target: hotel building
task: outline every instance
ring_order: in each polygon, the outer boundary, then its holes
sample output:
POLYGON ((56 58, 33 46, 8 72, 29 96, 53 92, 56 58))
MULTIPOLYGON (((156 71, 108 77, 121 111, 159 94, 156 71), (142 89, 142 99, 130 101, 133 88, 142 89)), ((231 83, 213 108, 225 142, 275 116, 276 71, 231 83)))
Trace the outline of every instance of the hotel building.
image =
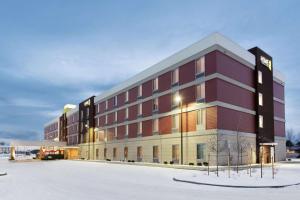
MULTIPOLYGON (((227 163, 229 151, 232 163, 238 163, 259 162, 260 158, 269 163, 274 156, 276 161, 285 160, 285 137, 284 80, 283 76, 273 68, 272 57, 257 47, 247 50, 220 34, 214 33, 165 59, 117 86, 98 96, 91 97, 79 104, 78 110, 71 110, 72 114, 66 113, 67 125, 66 137, 68 144, 79 144, 81 158, 92 159, 128 160, 163 163, 202 164, 206 162, 223 164, 227 163), (74 123, 79 128, 69 131, 74 123)), ((48 125, 45 129, 45 139, 49 134, 48 125)))

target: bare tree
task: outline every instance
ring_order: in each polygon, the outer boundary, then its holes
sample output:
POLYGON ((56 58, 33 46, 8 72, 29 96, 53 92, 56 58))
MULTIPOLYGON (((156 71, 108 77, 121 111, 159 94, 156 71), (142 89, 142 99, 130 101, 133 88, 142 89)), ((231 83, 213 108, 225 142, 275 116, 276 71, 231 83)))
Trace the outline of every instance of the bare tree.
POLYGON ((295 139, 295 133, 293 129, 288 129, 286 132, 286 138, 287 142, 286 145, 289 146, 293 146, 293 143, 295 139))

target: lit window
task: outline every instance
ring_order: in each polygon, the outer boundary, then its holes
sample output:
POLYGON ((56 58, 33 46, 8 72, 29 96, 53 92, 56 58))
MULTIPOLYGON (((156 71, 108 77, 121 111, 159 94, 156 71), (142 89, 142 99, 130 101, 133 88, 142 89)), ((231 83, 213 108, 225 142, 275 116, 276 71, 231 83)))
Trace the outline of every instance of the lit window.
POLYGON ((259 128, 263 128, 263 116, 261 115, 259 115, 259 128))
POLYGON ((158 109, 158 98, 155 98, 153 101, 153 111, 157 111, 158 109))
POLYGON ((141 103, 139 104, 138 105, 138 116, 142 116, 142 103, 141 103))
POLYGON ((196 86, 196 90, 197 100, 200 100, 205 98, 205 83, 202 83, 196 86))
POLYGON ((109 123, 108 122, 108 115, 105 115, 105 124, 109 123))
POLYGON ((154 119, 153 122, 153 132, 158 132, 159 127, 159 123, 158 119, 154 119))
POLYGON ((158 89, 158 78, 155 78, 153 81, 153 91, 157 91, 158 89))
POLYGON ((178 129, 179 127, 179 116, 177 113, 176 115, 172 115, 172 129, 178 129))
POLYGON ((101 112, 100 111, 100 104, 97 104, 97 113, 101 112))
POLYGON ((138 90, 138 97, 142 97, 142 85, 139 85, 138 90))
POLYGON ((128 109, 127 107, 125 110, 125 119, 128 119, 129 114, 128 109))
POLYGON ((126 91, 125 96, 125 102, 128 102, 129 100, 129 91, 126 91))
POLYGON ((258 83, 262 84, 263 82, 262 76, 262 72, 260 71, 258 71, 258 83))
POLYGON ((263 106, 263 94, 261 93, 260 92, 258 98, 260 99, 258 99, 260 107, 261 106, 263 106))
POLYGON ((196 75, 201 74, 205 72, 205 58, 204 56, 200 58, 201 59, 196 60, 196 75))
POLYGON ((129 126, 127 124, 125 127, 125 136, 128 136, 129 128, 129 126))
POLYGON ((117 110, 115 113, 115 122, 117 122, 118 114, 117 110))
POLYGON ((178 68, 173 71, 172 72, 172 84, 177 84, 179 81, 179 69, 178 68))
POLYGON ((172 96, 172 106, 174 107, 179 105, 179 101, 176 101, 176 98, 180 96, 179 93, 179 91, 177 91, 173 93, 172 96))
POLYGON ((105 103, 105 108, 107 111, 108 107, 108 100, 106 100, 105 103))
POLYGON ((138 134, 141 134, 142 132, 142 122, 139 122, 138 125, 138 134))
POLYGON ((117 132, 118 134, 117 127, 115 127, 114 136, 116 139, 117 137, 117 132))
POLYGON ((197 125, 201 125, 204 126, 205 124, 205 122, 206 114, 204 109, 201 109, 197 111, 197 125))

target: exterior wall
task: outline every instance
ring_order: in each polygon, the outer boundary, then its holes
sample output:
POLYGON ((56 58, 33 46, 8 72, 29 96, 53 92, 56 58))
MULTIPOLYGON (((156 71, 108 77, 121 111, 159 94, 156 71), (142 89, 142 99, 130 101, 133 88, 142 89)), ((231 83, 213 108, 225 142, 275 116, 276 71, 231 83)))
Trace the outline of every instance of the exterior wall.
POLYGON ((282 161, 286 160, 286 138, 284 137, 275 136, 275 141, 278 145, 275 148, 275 161, 282 161))
POLYGON ((76 112, 70 115, 67 114, 67 145, 76 145, 78 144, 79 126, 79 113, 77 110, 76 112))
POLYGON ((44 132, 44 139, 47 140, 53 140, 58 138, 59 134, 59 125, 58 121, 54 122, 53 123, 46 126, 45 125, 44 132))

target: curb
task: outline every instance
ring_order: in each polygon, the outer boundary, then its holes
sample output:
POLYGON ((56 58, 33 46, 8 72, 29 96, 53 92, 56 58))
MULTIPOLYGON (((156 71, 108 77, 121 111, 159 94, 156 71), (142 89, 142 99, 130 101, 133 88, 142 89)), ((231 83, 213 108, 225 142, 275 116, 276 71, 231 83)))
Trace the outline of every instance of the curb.
POLYGON ((282 188, 292 186, 300 185, 300 183, 291 184, 285 185, 267 186, 245 186, 241 185, 243 186, 228 185, 216 184, 204 183, 192 181, 184 180, 173 178, 173 181, 187 183, 201 185, 211 186, 220 187, 237 188, 252 188, 250 189, 259 188, 282 188))

